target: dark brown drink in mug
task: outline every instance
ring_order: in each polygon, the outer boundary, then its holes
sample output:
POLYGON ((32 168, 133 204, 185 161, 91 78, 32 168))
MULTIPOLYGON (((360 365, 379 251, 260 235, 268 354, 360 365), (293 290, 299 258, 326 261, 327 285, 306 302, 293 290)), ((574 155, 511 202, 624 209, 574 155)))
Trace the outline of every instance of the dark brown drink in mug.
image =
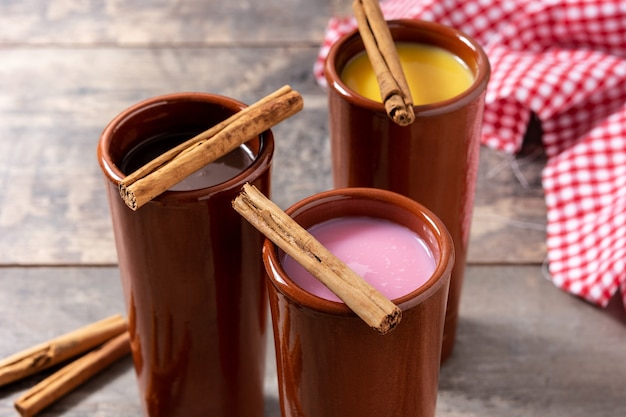
POLYGON ((142 408, 147 417, 206 416, 262 417, 264 408, 263 387, 267 330, 267 307, 264 270, 260 256, 263 236, 231 208, 231 203, 245 182, 249 182, 269 195, 271 167, 274 145, 271 131, 264 132, 212 166, 209 174, 190 177, 136 211, 129 209, 118 194, 117 184, 121 178, 157 154, 227 118, 244 107, 243 103, 222 96, 203 93, 181 93, 152 98, 131 107, 116 117, 103 132, 98 147, 98 158, 105 177, 124 295, 127 309, 132 350, 142 408))

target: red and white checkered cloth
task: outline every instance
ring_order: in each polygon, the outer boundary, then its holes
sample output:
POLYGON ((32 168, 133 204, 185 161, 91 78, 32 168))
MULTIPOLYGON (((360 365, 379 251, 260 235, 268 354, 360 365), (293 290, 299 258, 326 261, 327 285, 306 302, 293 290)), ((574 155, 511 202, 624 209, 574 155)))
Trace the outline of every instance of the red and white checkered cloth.
MULTIPOLYGON (((606 306, 612 296, 620 289, 626 307, 626 2, 619 0, 389 0, 380 2, 385 19, 413 18, 437 22, 457 28, 476 39, 486 51, 492 67, 492 76, 487 90, 482 144, 513 154, 521 148, 524 133, 533 112, 542 121, 543 141, 548 160, 542 175, 547 211, 547 255, 550 277, 557 286, 599 306, 606 306)), ((353 17, 335 17, 329 21, 314 69, 315 78, 324 87, 323 61, 330 47, 340 36, 357 27, 353 17)))

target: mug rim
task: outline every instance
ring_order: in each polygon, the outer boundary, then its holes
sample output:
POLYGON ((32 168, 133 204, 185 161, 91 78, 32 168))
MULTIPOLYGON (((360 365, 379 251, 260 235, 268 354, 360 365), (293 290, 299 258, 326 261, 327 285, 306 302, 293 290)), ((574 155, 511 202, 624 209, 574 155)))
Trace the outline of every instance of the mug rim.
MULTIPOLYGON (((448 113, 466 105, 486 90, 491 71, 489 60, 484 50, 478 42, 458 29, 435 22, 417 19, 394 19, 386 22, 392 34, 405 28, 418 34, 429 34, 451 41, 470 52, 476 57, 475 66, 470 64, 470 68, 475 68, 474 81, 465 91, 451 98, 433 103, 423 104, 413 106, 415 117, 431 117, 435 115, 448 113)), ((359 53, 365 50, 357 27, 338 39, 330 48, 324 62, 324 74, 327 84, 327 88, 336 92, 339 96, 352 104, 375 112, 386 113, 384 104, 365 97, 355 92, 344 83, 336 66, 337 59, 342 50, 346 45, 355 44, 360 45, 357 52, 349 57, 346 62, 353 58, 359 53)), ((436 42, 431 40, 427 43, 442 47, 436 42)), ((405 42, 408 40, 402 39, 397 41, 405 42)))
MULTIPOLYGON (((294 204, 284 211, 291 217, 297 219, 298 215, 309 208, 339 200, 363 200, 374 201, 384 204, 397 206, 403 211, 419 217, 435 238, 440 251, 435 269, 428 280, 418 288, 400 297, 390 300, 404 310, 410 308, 428 298, 442 287, 449 279, 455 259, 454 247, 452 239, 443 222, 432 212, 421 204, 407 197, 388 190, 365 187, 350 187, 323 191, 305 198, 294 204)), ((272 242, 266 238, 263 246, 262 255, 268 278, 276 290, 301 305, 316 311, 339 315, 356 315, 350 308, 342 302, 333 301, 311 294, 297 285, 283 269, 279 257, 279 248, 272 242), (276 279, 274 273, 281 279, 276 279)), ((378 216, 373 214, 370 216, 388 219, 383 215, 378 216)), ((336 217, 329 215, 328 220, 336 217)))
MULTIPOLYGON (((139 101, 123 110, 110 121, 101 134, 97 146, 97 155, 100 167, 107 180, 116 185, 126 176, 119 168, 113 158, 110 151, 112 142, 117 130, 125 123, 138 116, 143 112, 161 106, 170 106, 179 103, 197 103, 224 107, 233 114, 247 107, 243 102, 220 94, 204 92, 175 92, 158 95, 139 101)), ((206 187, 190 190, 166 191, 152 200, 156 202, 175 201, 198 201, 208 198, 212 195, 237 188, 241 188, 245 182, 249 182, 252 174, 271 164, 271 160, 274 150, 274 140, 272 131, 269 129, 247 142, 259 140, 258 151, 250 164, 228 180, 206 187)))

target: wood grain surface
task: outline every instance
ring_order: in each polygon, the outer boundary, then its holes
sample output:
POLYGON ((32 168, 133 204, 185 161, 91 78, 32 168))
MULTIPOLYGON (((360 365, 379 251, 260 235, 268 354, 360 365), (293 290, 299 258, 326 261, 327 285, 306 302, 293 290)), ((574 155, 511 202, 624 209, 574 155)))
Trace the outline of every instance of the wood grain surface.
MULTIPOLYGON (((349 0, 246 0, 240 1, 58 0, 46 1, 0 1, 0 356, 5 356, 56 335, 123 310, 115 250, 102 176, 96 158, 96 145, 103 128, 120 111, 142 99, 169 92, 205 91, 226 95, 250 103, 288 83, 303 95, 305 110, 274 128, 277 148, 274 160, 272 199, 283 209, 304 197, 332 187, 326 95, 313 79, 312 68, 329 17, 350 12, 349 0)), ((442 417, 540 416, 545 417, 620 417, 626 412, 623 384, 626 379, 626 322, 619 307, 614 314, 593 307, 558 290, 545 277, 545 207, 540 175, 546 160, 540 142, 540 126, 533 125, 520 155, 507 155, 482 147, 457 350, 442 369, 437 416, 442 417)), ((127 358, 45 411, 42 416, 91 416, 116 417, 141 415, 131 362, 127 358)), ((37 376, 0 389, 0 417, 16 415, 12 400, 44 376, 37 376)), ((273 349, 268 354, 266 417, 279 417, 273 349)))

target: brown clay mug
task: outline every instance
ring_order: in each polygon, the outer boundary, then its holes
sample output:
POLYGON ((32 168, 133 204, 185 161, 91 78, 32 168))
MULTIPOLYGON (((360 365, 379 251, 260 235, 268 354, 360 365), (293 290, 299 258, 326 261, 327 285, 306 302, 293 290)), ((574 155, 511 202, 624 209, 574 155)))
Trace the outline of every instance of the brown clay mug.
POLYGON ((453 239, 456 251, 456 263, 452 275, 442 350, 442 361, 450 355, 454 345, 473 205, 479 158, 479 145, 486 88, 490 74, 489 62, 482 48, 472 39, 457 30, 435 23, 416 20, 398 20, 387 22, 395 42, 416 42, 443 48, 460 58, 473 74, 473 83, 461 94, 440 102, 414 106, 415 122, 405 127, 399 126, 387 116, 383 104, 366 98, 353 91, 342 81, 341 74, 347 63, 364 49, 360 35, 356 30, 339 39, 329 50, 324 69, 328 85, 329 117, 334 187, 373 187, 391 190, 407 196, 421 203, 442 219, 453 239))
POLYGON ((270 130, 246 143, 252 162, 229 179, 215 185, 187 191, 167 191, 136 211, 127 207, 118 193, 118 181, 127 174, 120 168, 125 157, 142 142, 159 135, 197 132, 207 129, 245 107, 244 103, 218 95, 203 93, 176 93, 148 99, 125 110, 111 121, 102 134, 98 146, 98 159, 105 177, 123 288, 128 316, 132 350, 142 407, 147 417, 183 416, 262 417, 264 410, 263 388, 267 329, 267 297, 264 269, 260 254, 263 241, 262 235, 232 209, 231 204, 245 182, 249 182, 267 194, 270 189, 270 175, 274 146, 273 136, 270 130))
POLYGON ((454 247, 445 226, 434 214, 415 201, 390 191, 367 188, 351 188, 327 191, 306 198, 287 209, 286 213, 306 229, 330 219, 354 216, 382 218, 407 227, 424 240, 435 261, 434 272, 421 287, 392 301, 402 309, 402 319, 395 329, 383 336, 372 329, 344 304, 316 296, 304 290, 294 283, 281 264, 284 254, 267 239, 263 247, 263 257, 269 281, 268 288, 275 340, 281 411, 282 417, 358 417, 405 416, 433 417, 436 405, 442 335, 450 276, 454 261, 454 247))

